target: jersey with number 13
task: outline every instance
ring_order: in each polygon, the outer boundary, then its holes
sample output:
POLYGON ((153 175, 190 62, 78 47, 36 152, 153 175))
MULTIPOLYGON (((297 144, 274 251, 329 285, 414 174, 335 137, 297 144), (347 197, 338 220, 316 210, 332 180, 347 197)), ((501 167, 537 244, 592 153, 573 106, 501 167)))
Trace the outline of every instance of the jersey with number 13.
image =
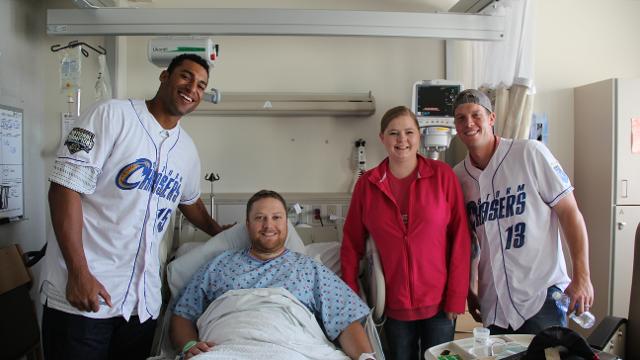
POLYGON ((486 168, 481 170, 472 165, 469 155, 454 168, 461 183, 471 230, 475 232, 480 243, 479 278, 478 288, 483 324, 516 329, 539 311, 545 300, 548 287, 555 285, 564 290, 569 283, 559 235, 559 220, 551 208, 574 189, 558 162, 544 145, 536 141, 502 139, 486 168))

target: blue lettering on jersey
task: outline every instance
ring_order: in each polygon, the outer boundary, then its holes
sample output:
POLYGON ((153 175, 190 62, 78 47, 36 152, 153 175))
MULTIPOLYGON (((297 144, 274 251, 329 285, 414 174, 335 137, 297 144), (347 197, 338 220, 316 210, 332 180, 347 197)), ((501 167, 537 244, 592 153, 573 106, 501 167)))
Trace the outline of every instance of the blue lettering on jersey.
POLYGON ((162 208, 157 211, 157 219, 156 223, 157 231, 158 233, 162 233, 163 230, 169 219, 172 212, 172 209, 166 208, 162 208))
POLYGON ((563 170, 561 166, 558 164, 556 164, 553 168, 557 176, 561 179, 562 183, 566 185, 569 184, 569 178, 563 170))
POLYGON ((156 172, 150 159, 140 158, 133 162, 122 167, 116 176, 115 183, 117 187, 123 190, 130 190, 137 189, 149 192, 153 191, 153 193, 172 202, 176 202, 180 193, 183 177, 177 172, 163 168, 163 172, 156 172))
POLYGON ((515 187, 515 194, 512 187, 508 187, 502 191, 496 191, 492 197, 489 193, 485 200, 480 199, 468 202, 466 206, 470 224, 474 229, 488 221, 493 221, 523 214, 526 208, 526 204, 527 194, 525 190, 525 183, 515 187), (506 195, 501 196, 502 193, 506 195))

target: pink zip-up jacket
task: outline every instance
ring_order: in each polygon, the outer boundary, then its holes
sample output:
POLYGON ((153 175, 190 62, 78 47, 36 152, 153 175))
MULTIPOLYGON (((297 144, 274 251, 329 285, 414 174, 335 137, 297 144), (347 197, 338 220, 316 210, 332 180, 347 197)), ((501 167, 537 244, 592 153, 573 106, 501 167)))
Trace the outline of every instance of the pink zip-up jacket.
POLYGON ((408 215, 409 221, 405 228, 400 212, 390 188, 388 176, 388 158, 361 176, 355 187, 345 223, 341 254, 342 278, 358 294, 359 288, 357 281, 359 262, 365 252, 365 241, 370 234, 379 252, 385 278, 386 293, 385 310, 387 315, 397 320, 408 321, 431 317, 440 310, 463 314, 469 286, 470 256, 470 237, 461 188, 455 174, 447 164, 419 156, 417 177, 410 187, 408 215))

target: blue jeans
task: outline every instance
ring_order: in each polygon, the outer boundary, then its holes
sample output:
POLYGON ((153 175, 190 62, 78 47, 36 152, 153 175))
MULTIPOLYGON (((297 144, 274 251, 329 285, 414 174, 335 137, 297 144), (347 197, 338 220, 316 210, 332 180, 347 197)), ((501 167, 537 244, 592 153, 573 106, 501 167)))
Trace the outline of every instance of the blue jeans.
POLYGON ((71 314, 50 308, 45 305, 43 309, 43 317, 42 328, 44 356, 46 360, 98 359, 103 360, 110 359, 146 359, 149 355, 155 331, 156 321, 150 319, 141 324, 136 316, 132 316, 128 322, 122 317, 117 317, 105 319, 93 319, 79 315, 71 314))
POLYGON ((489 326, 490 331, 492 335, 501 334, 537 334, 546 328, 552 326, 567 326, 567 319, 566 315, 558 306, 552 297, 554 292, 562 292, 557 286, 548 287, 546 299, 540 311, 530 318, 525 321, 522 326, 515 330, 510 327, 507 329, 493 325, 489 326))
POLYGON ((423 355, 426 350, 431 347, 442 343, 452 341, 454 336, 455 324, 453 320, 449 320, 444 312, 441 311, 431 318, 412 321, 403 321, 387 318, 384 327, 385 334, 389 348, 389 354, 386 354, 390 360, 412 360, 423 359, 423 355))

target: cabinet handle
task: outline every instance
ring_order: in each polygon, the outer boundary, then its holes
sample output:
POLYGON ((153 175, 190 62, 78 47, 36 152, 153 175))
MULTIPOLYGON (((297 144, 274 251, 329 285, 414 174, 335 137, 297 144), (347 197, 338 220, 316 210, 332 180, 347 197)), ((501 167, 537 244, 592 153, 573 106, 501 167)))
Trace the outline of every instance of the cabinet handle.
POLYGON ((625 221, 621 221, 619 222, 618 223, 618 230, 623 230, 624 228, 627 224, 625 221))
POLYGON ((627 198, 628 196, 628 180, 622 180, 621 183, 621 197, 623 198, 627 198))

